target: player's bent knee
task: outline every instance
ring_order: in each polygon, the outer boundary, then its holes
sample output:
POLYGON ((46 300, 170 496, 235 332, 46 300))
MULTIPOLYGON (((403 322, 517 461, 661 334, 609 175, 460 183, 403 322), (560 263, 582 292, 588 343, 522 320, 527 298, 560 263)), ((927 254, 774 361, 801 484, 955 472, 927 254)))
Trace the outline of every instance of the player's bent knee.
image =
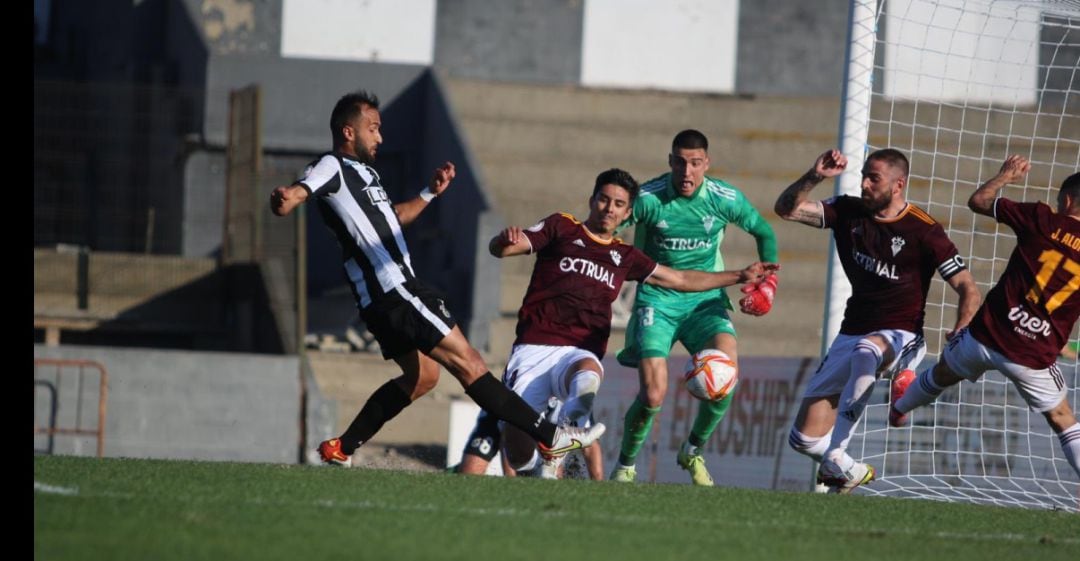
POLYGON ((934 384, 941 388, 946 388, 960 383, 963 379, 950 368, 943 358, 932 368, 931 375, 934 384))
POLYGON ((1067 400, 1063 400, 1057 406, 1043 413, 1050 427, 1058 434, 1077 423, 1076 418, 1067 400))
POLYGON ((414 400, 432 391, 437 385, 439 378, 439 374, 437 369, 433 375, 427 375, 423 376, 418 380, 413 392, 412 393, 412 399, 414 400))
POLYGON ((447 336, 431 351, 430 356, 449 371, 454 377, 467 386, 488 371, 487 367, 478 351, 470 345, 456 328, 447 336))
POLYGON ((862 360, 873 364, 875 371, 879 368, 883 360, 883 352, 871 339, 867 338, 859 341, 854 348, 852 355, 852 360, 862 360))
POLYGON ((662 406, 666 393, 666 388, 661 389, 648 389, 645 393, 645 406, 652 408, 658 408, 662 406))
POLYGON ((601 377, 599 373, 591 370, 582 370, 575 373, 569 384, 569 396, 581 396, 587 394, 594 394, 598 392, 601 382, 601 377))

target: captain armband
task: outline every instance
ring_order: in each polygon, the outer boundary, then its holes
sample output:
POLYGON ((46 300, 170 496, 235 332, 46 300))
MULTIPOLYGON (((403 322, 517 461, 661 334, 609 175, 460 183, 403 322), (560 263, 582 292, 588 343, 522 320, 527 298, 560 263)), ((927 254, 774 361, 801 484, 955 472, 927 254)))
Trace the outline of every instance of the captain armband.
POLYGON ((966 264, 961 256, 956 255, 941 263, 938 267, 938 271, 943 279, 947 280, 958 273, 966 269, 966 264))

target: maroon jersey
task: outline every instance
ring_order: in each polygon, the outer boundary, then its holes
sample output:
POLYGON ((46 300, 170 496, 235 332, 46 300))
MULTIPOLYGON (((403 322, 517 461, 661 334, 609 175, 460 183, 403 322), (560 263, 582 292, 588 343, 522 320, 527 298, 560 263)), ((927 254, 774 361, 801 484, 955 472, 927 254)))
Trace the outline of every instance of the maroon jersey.
POLYGON ((537 257, 530 283, 519 312, 516 344, 533 344, 576 347, 591 351, 601 358, 605 355, 610 332, 612 304, 625 280, 642 281, 653 273, 657 264, 642 252, 616 238, 606 242, 596 237, 571 215, 556 213, 524 231, 537 257))
POLYGON ((1017 237, 1016 246, 1000 279, 990 291, 971 323, 970 332, 979 342, 995 349, 1011 361, 1036 369, 1046 368, 1053 364, 1067 340, 1080 313, 1080 298, 1075 294, 1080 285, 1080 222, 1052 211, 1050 207, 1042 203, 1019 203, 999 197, 994 204, 995 220, 1012 228, 1017 237))
POLYGON ((920 334, 923 326, 926 296, 935 270, 946 280, 966 268, 961 257, 942 227, 922 209, 910 204, 896 217, 888 219, 875 218, 858 197, 839 196, 823 201, 824 227, 832 228, 837 250, 844 272, 852 287, 852 295, 847 301, 840 334, 861 335, 883 329, 900 329, 920 334))

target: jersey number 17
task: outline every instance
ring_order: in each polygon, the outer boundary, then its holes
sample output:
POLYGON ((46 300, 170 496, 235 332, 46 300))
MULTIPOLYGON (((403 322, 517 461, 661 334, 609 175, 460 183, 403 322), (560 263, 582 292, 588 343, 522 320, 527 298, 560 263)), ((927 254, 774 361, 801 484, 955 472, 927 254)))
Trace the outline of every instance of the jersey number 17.
POLYGON ((1072 276, 1065 286, 1045 299, 1044 305, 1048 314, 1052 314, 1060 306, 1080 287, 1080 264, 1065 257, 1061 252, 1054 250, 1044 250, 1040 255, 1038 261, 1043 264, 1035 278, 1037 286, 1031 288, 1025 298, 1032 303, 1037 305, 1047 284, 1055 271, 1061 266, 1072 276))

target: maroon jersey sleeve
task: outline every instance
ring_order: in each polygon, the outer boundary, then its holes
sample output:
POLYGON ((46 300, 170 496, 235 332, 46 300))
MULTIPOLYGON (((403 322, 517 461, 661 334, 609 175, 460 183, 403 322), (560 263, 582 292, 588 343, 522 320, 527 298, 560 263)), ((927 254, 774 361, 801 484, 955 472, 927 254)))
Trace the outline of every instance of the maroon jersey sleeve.
POLYGON ((537 253, 553 241, 558 238, 560 231, 572 226, 571 221, 565 216, 559 213, 553 213, 532 226, 523 230, 524 234, 529 241, 532 248, 531 253, 537 253))
POLYGON ((863 213, 863 207, 860 198, 846 195, 838 195, 821 201, 823 216, 823 229, 835 229, 839 223, 850 215, 863 213))
POLYGON ((657 263, 643 252, 634 246, 630 246, 630 250, 626 257, 630 260, 629 269, 626 280, 642 282, 654 273, 657 263))
POLYGON ((1022 235, 1028 231, 1037 229, 1037 223, 1047 223, 1046 217, 1052 213, 1050 207, 1041 203, 1018 203, 1009 199, 999 197, 995 200, 994 209, 995 219, 1013 229, 1017 235, 1022 235))
POLYGON ((948 237, 940 223, 935 222, 928 232, 922 243, 924 251, 932 266, 936 268, 943 279, 946 280, 967 268, 955 245, 948 237))

